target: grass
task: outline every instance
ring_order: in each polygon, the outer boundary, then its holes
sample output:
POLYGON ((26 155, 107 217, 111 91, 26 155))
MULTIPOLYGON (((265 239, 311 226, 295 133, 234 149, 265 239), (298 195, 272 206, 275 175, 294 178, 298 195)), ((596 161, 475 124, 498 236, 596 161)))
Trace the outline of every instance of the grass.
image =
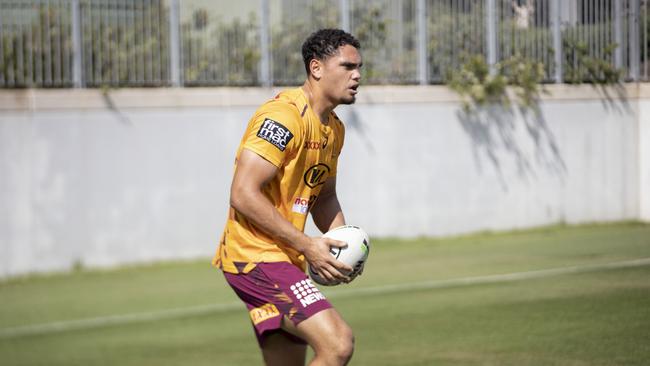
MULTIPOLYGON (((509 282, 396 292, 371 295, 336 296, 338 288, 323 289, 356 332, 357 345, 352 365, 646 365, 650 354, 650 265, 632 268, 599 271, 509 282)), ((476 235, 445 239, 373 240, 370 259, 364 275, 345 289, 527 271, 549 268, 590 265, 650 257, 650 224, 625 223, 574 227, 551 227, 527 231, 476 235)), ((33 335, 0 338, 0 359, 4 365, 254 365, 262 362, 245 310, 239 309, 153 321, 147 321, 33 335)), ((25 325, 238 301, 218 271, 210 268, 207 257, 204 261, 169 263, 119 269, 14 279, 0 283, 0 330, 25 325)))

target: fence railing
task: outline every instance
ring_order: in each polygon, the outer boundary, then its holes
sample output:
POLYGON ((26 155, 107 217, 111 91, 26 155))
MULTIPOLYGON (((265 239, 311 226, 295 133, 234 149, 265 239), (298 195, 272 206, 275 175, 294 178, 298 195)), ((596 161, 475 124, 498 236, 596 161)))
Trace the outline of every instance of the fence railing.
POLYGON ((305 78, 300 50, 301 43, 311 32, 324 27, 342 27, 361 40, 364 60, 363 78, 366 84, 418 84, 445 83, 451 70, 458 68, 469 56, 480 55, 492 66, 515 55, 543 63, 546 82, 578 82, 590 80, 584 61, 605 62, 621 72, 625 81, 650 81, 649 47, 650 26, 648 0, 241 0, 236 1, 180 0, 0 0, 0 87, 89 87, 295 85, 305 78))

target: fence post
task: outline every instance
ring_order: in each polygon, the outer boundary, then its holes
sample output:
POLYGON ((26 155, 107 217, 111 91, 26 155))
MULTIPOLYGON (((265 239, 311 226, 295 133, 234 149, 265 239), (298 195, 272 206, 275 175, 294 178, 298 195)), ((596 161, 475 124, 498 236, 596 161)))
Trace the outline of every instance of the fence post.
POLYGON ((351 32, 350 25, 350 5, 349 0, 339 0, 339 5, 340 9, 341 17, 340 25, 341 29, 347 32, 351 32))
POLYGON ((496 4, 495 0, 487 0, 486 24, 487 50, 487 61, 490 68, 490 73, 494 74, 496 71, 495 67, 497 62, 497 43, 496 20, 496 4))
POLYGON ((553 39, 554 55, 555 69, 554 82, 558 84, 563 82, 563 57, 562 40, 561 27, 560 4, 560 0, 553 0, 551 4, 551 15, 553 30, 553 39))
POLYGON ((427 61, 427 29, 426 6, 426 0, 417 0, 417 30, 418 36, 417 40, 418 44, 418 78, 420 86, 428 84, 427 61))
MULTIPOLYGON (((0 60, 4 60, 4 45, 3 41, 4 35, 4 31, 2 22, 2 18, 0 15, 0 60)), ((5 65, 4 69, 0 69, 3 73, 0 73, 0 87, 4 87, 8 86, 5 73, 6 73, 6 67, 5 65)), ((2 6, 0 6, 0 11, 2 8, 2 6)))
POLYGON ((623 62, 623 55, 622 32, 622 8, 621 1, 614 1, 614 40, 617 45, 614 55, 614 64, 617 69, 621 69, 623 62))
POLYGON ((181 50, 180 39, 180 7, 179 0, 170 0, 169 7, 169 37, 170 77, 171 85, 175 87, 179 87, 182 85, 181 76, 182 67, 180 54, 181 50))
POLYGON ((271 68, 270 39, 270 8, 268 0, 260 0, 260 9, 261 13, 260 32, 261 54, 260 61, 260 79, 262 86, 269 87, 273 84, 271 68))
POLYGON ((628 17, 629 27, 629 61, 630 65, 629 76, 633 81, 639 81, 639 68, 640 64, 639 55, 639 49, 640 45, 639 38, 639 16, 640 8, 638 0, 630 0, 629 5, 630 8, 628 17))
POLYGON ((81 25, 81 17, 80 4, 79 0, 72 0, 71 5, 72 35, 72 49, 73 57, 72 64, 73 84, 75 88, 81 88, 85 86, 82 73, 83 65, 83 55, 81 25))

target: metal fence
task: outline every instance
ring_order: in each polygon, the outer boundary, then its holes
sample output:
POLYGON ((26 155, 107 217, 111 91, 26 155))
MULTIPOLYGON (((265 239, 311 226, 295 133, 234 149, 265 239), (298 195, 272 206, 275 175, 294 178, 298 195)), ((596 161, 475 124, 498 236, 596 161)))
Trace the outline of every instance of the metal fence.
POLYGON ((296 85, 305 78, 300 49, 301 43, 308 34, 322 27, 342 27, 361 40, 364 59, 363 79, 366 84, 418 84, 445 83, 450 71, 458 68, 469 56, 478 55, 493 67, 514 56, 544 63, 545 82, 574 82, 590 81, 589 64, 608 65, 629 81, 648 81, 650 77, 649 48, 650 25, 648 0, 240 0, 236 2, 198 0, 0 0, 0 87, 82 87, 296 85))

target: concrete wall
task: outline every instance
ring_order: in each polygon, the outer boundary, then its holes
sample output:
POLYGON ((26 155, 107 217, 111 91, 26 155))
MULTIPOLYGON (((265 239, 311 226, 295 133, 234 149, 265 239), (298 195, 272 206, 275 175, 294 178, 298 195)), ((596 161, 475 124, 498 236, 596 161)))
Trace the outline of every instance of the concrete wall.
MULTIPOLYGON (((210 256, 214 251, 225 219, 234 153, 248 118, 259 104, 276 93, 267 89, 130 89, 105 93, 95 90, 42 90, 0 91, 0 276, 66 269, 78 262, 86 266, 105 266, 162 259, 210 256)), ((523 228, 560 222, 576 223, 650 218, 650 93, 646 85, 630 85, 625 89, 607 93, 587 87, 552 86, 536 113, 494 109, 464 114, 455 95, 442 87, 365 87, 356 105, 337 109, 347 126, 346 144, 339 165, 339 196, 349 222, 363 226, 373 236, 449 235, 489 229, 523 228)), ((306 231, 317 233, 312 224, 306 231)))
POLYGON ((641 220, 646 221, 650 221, 650 100, 644 98, 639 100, 639 117, 638 160, 640 189, 639 198, 640 213, 639 214, 641 220))

